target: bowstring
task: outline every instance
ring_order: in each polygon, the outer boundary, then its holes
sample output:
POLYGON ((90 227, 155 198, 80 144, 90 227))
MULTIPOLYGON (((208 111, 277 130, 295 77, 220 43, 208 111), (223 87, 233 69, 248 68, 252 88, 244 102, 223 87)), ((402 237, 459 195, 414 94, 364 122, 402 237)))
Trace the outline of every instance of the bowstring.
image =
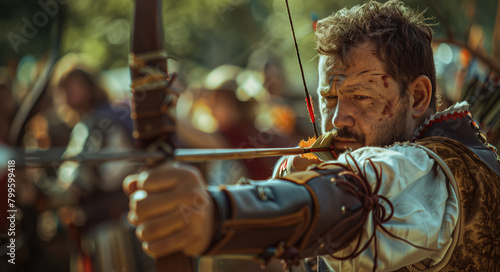
POLYGON ((297 56, 300 69, 302 80, 304 87, 306 99, 307 107, 310 118, 314 131, 316 138, 318 138, 318 133, 315 120, 314 111, 312 104, 311 97, 308 90, 304 74, 304 71, 301 60, 300 55, 294 28, 290 10, 288 0, 285 0, 287 11, 293 37, 295 48, 296 54, 297 56))

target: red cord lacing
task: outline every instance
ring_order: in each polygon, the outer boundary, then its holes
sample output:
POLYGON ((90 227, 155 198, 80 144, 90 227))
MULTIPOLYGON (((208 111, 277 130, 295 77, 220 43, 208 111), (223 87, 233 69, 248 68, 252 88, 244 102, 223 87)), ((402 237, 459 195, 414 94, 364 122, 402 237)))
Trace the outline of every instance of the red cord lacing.
POLYGON ((445 116, 441 116, 440 118, 430 121, 429 124, 425 125, 422 130, 421 129, 419 136, 416 138, 419 138, 423 136, 424 132, 426 132, 433 124, 438 123, 452 119, 452 120, 461 119, 469 114, 469 112, 467 111, 463 111, 461 112, 457 112, 451 113, 445 116))
POLYGON ((377 237, 375 234, 377 227, 391 237, 404 242, 418 249, 434 251, 431 249, 426 248, 414 244, 389 232, 382 224, 387 222, 392 218, 394 211, 394 207, 387 197, 378 194, 382 183, 382 168, 379 163, 379 170, 371 159, 367 159, 370 165, 375 172, 376 178, 375 188, 372 193, 370 184, 366 177, 366 164, 363 164, 363 170, 350 154, 346 154, 348 166, 351 170, 346 170, 339 173, 339 177, 346 177, 348 180, 335 179, 336 185, 345 189, 359 199, 362 204, 364 210, 362 218, 356 225, 351 228, 351 233, 355 231, 359 232, 357 242, 355 248, 352 253, 344 257, 336 257, 332 251, 325 247, 326 251, 334 258, 338 260, 345 260, 355 258, 368 248, 373 239, 375 246, 373 271, 376 271, 378 260, 377 237), (368 219, 370 211, 372 211, 373 229, 372 234, 366 243, 360 249, 361 243, 361 230, 368 219), (386 208, 379 202, 382 200, 388 204, 391 212, 387 212, 386 208), (349 157, 355 166, 354 171, 349 161, 349 157))

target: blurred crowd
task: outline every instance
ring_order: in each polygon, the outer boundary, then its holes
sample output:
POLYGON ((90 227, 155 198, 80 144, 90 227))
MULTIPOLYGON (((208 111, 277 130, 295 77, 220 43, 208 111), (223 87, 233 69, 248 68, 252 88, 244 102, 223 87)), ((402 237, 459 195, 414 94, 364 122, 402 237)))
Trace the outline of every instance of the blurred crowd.
MULTIPOLYGON (((16 171, 16 205, 19 210, 16 232, 17 248, 16 265, 7 265, 5 253, 1 254, 1 271, 154 271, 154 262, 143 253, 132 228, 126 221, 128 201, 121 188, 122 181, 128 174, 140 172, 141 164, 122 161, 100 163, 67 161, 47 163, 42 167, 34 165, 25 168, 19 160, 16 171)), ((267 61, 257 69, 224 65, 212 70, 197 86, 185 86, 181 77, 173 85, 182 91, 177 104, 177 139, 181 148, 249 148, 292 147, 312 131, 305 116, 298 116, 293 107, 300 105, 305 108, 304 99, 286 96, 287 83, 279 62, 267 61)), ((90 68, 72 55, 61 59, 54 69, 46 90, 16 140, 9 139, 9 129, 22 100, 16 100, 8 77, 1 86, 0 145, 3 155, 16 150, 24 150, 29 154, 35 154, 42 159, 77 156, 81 153, 114 152, 126 152, 134 148, 133 127, 130 115, 130 95, 126 90, 120 95, 106 87, 102 74, 90 68)), ((233 184, 239 182, 242 177, 258 180, 270 178, 277 157, 240 160, 220 160, 194 164, 203 172, 208 185, 233 184)), ((203 271, 229 271, 242 263, 220 260, 203 271)), ((7 244, 7 222, 0 221, 1 245, 7 244)), ((2 168, 2 190, 6 189, 6 174, 2 168)), ((8 207, 2 206, 2 219, 8 207)), ((31 94, 27 91, 23 99, 31 94)))

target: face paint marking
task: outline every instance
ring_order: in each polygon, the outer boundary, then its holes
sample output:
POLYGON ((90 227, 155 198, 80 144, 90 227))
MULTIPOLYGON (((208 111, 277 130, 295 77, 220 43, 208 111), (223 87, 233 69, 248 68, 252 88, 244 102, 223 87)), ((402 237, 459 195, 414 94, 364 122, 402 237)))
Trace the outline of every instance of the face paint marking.
POLYGON ((389 87, 389 85, 387 81, 388 77, 387 75, 384 75, 381 77, 383 82, 384 82, 384 87, 387 88, 389 87))

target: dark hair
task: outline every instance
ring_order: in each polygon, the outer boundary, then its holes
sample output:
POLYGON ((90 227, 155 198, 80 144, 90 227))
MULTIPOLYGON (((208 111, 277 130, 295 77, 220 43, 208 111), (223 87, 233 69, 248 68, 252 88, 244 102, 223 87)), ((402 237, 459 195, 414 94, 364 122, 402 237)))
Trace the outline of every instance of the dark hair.
POLYGON ((109 102, 109 99, 107 93, 98 83, 96 77, 88 72, 81 69, 74 69, 67 73, 63 79, 59 83, 59 87, 66 88, 69 81, 75 79, 79 79, 84 86, 88 90, 90 99, 89 104, 85 106, 90 109, 102 104, 109 102))
POLYGON ((386 72, 394 78, 401 86, 403 95, 409 84, 420 75, 425 75, 430 79, 432 86, 432 95, 429 107, 435 112, 436 108, 436 79, 433 53, 431 45, 433 32, 424 15, 425 11, 421 12, 414 11, 398 0, 391 0, 383 4, 374 1, 370 1, 362 5, 357 5, 349 9, 345 8, 336 12, 328 17, 318 21, 315 37, 318 54, 333 55, 339 58, 345 66, 349 66, 350 62, 348 55, 350 47, 365 42, 371 42, 375 45, 379 59, 384 62, 386 72))

